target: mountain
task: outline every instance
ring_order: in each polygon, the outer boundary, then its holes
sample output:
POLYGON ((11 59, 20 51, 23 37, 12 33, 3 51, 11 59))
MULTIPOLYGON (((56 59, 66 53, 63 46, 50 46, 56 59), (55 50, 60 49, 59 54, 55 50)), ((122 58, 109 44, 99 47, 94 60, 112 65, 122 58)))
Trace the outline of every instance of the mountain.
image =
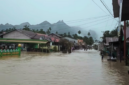
POLYGON ((68 33, 69 31, 71 35, 77 33, 78 33, 79 29, 81 32, 80 36, 87 36, 88 32, 90 32, 91 36, 95 39, 99 38, 97 37, 97 33, 95 31, 91 30, 87 31, 86 29, 83 29, 79 27, 73 27, 69 26, 62 20, 61 20, 57 22, 53 24, 52 24, 47 21, 45 21, 41 23, 34 25, 32 25, 28 22, 21 23, 20 25, 14 25, 8 24, 8 23, 4 25, 2 24, 0 24, 0 30, 5 30, 9 28, 15 27, 17 29, 21 29, 26 25, 28 25, 30 29, 35 29, 35 30, 39 29, 37 30, 44 29, 42 30, 46 31, 50 28, 48 27, 51 27, 51 32, 54 33, 57 31, 59 34, 68 33))

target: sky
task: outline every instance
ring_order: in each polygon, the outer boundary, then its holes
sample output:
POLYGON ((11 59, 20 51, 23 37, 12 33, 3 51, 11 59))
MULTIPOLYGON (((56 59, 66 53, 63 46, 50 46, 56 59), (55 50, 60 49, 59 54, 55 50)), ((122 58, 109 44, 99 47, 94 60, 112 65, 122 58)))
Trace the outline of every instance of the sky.
MULTIPOLYGON (((102 36, 102 32, 106 30, 110 30, 114 29, 117 25, 117 18, 116 21, 113 17, 107 10, 103 5, 100 0, 0 0, 0 24, 4 24, 8 23, 11 24, 16 25, 20 24, 24 22, 28 22, 31 24, 38 24, 44 21, 47 21, 51 23, 56 23, 57 21, 62 20, 67 24, 70 26, 77 26, 82 28, 80 29, 91 30, 95 30, 99 36, 102 36)), ((112 0, 101 0, 105 2, 105 3, 113 15, 112 0)))

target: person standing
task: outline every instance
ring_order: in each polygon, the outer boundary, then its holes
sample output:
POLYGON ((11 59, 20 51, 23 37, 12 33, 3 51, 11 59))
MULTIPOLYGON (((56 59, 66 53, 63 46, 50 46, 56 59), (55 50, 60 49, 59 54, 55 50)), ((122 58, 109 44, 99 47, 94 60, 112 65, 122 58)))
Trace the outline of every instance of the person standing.
POLYGON ((102 61, 103 61, 104 55, 103 50, 101 50, 101 53, 100 51, 102 61))

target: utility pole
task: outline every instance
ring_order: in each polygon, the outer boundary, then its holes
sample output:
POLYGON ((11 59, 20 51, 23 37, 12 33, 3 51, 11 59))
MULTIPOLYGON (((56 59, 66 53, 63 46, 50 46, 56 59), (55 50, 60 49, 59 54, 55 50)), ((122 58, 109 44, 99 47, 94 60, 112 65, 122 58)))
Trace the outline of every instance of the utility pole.
POLYGON ((126 65, 127 65, 126 52, 126 21, 124 21, 124 57, 126 65))

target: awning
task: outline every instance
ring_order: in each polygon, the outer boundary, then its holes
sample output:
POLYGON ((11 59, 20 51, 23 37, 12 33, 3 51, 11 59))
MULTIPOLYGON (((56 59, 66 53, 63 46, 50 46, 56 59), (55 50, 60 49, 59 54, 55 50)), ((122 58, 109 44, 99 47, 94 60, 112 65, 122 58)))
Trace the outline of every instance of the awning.
POLYGON ((49 41, 43 40, 39 40, 27 39, 8 39, 2 38, 1 37, 0 42, 5 42, 5 43, 9 42, 18 43, 34 43, 45 44, 49 41))

